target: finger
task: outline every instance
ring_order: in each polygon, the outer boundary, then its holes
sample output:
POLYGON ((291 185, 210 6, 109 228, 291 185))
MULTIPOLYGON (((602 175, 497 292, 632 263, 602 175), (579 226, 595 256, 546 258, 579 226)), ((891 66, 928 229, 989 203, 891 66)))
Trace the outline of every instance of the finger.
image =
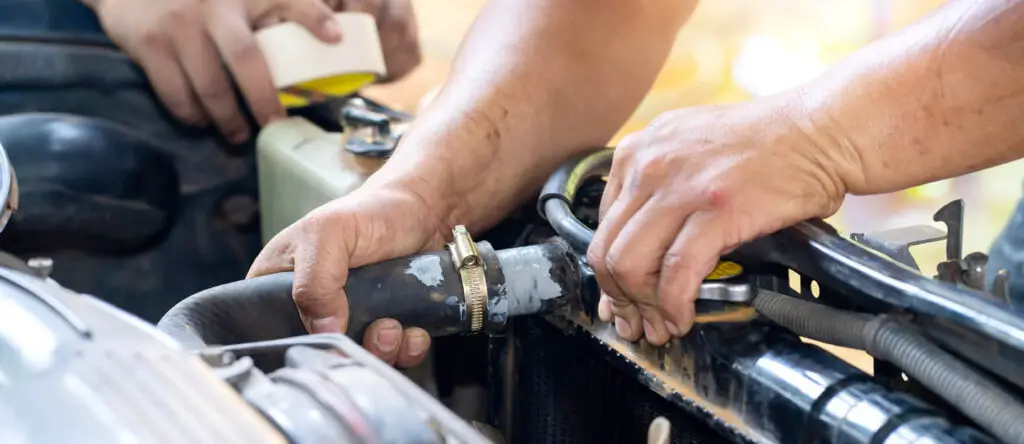
POLYGON ((394 366, 398 358, 400 349, 403 341, 403 332, 401 324, 397 321, 393 319, 379 319, 371 324, 364 335, 363 343, 365 348, 383 361, 394 366))
POLYGON ((269 14, 262 17, 260 17, 253 22, 253 27, 256 31, 270 26, 278 24, 284 21, 278 16, 269 14))
POLYGON ((279 233, 272 238, 258 255, 251 266, 246 276, 247 279, 270 274, 294 270, 294 262, 295 244, 292 240, 294 231, 290 226, 279 233))
POLYGON ((610 258, 608 254, 611 246, 627 222, 646 202, 651 193, 639 189, 626 187, 610 206, 604 219, 599 225, 588 249, 588 261, 592 266, 600 288, 613 299, 625 300, 629 297, 618 285, 610 273, 609 268, 618 268, 612 261, 616 258, 610 258))
POLYGON ((641 331, 641 317, 638 311, 634 310, 634 306, 628 301, 623 301, 617 302, 605 294, 602 294, 598 308, 598 318, 604 322, 614 322, 616 330, 620 337, 630 340, 634 340, 639 339, 641 331))
POLYGON ((193 95, 186 76, 169 45, 167 49, 154 50, 153 48, 145 48, 139 52, 138 61, 149 79, 154 91, 169 112, 176 118, 189 125, 201 126, 207 122, 207 117, 201 106, 193 95))
MULTIPOLYGON (((175 33, 175 45, 177 57, 183 67, 195 93, 203 107, 225 138, 235 143, 241 143, 249 138, 250 128, 240 109, 226 73, 222 66, 216 45, 202 27, 197 24, 175 33)), ((197 22, 187 23, 201 23, 201 18, 197 17, 197 22)))
POLYGON ((612 322, 613 316, 611 310, 611 298, 602 292, 599 302, 598 307, 598 316, 601 321, 606 322, 612 322))
POLYGON ((292 21, 304 27, 314 34, 319 39, 328 43, 339 43, 342 37, 340 28, 333 16, 333 9, 322 0, 270 0, 263 6, 256 8, 253 18, 254 23, 260 17, 269 14, 281 17, 285 21, 292 21))
MULTIPOLYGON (((341 333, 347 329, 349 309, 344 287, 347 278, 349 265, 348 254, 343 243, 339 242, 335 246, 324 236, 307 235, 310 240, 314 238, 315 242, 305 242, 298 248, 294 256, 295 270, 293 289, 293 297, 302 319, 311 333, 341 333)), ((320 226, 323 223, 312 219, 307 219, 313 231, 325 232, 320 226)))
POLYGON ((206 17, 206 24, 211 36, 247 102, 254 117, 260 125, 265 125, 271 121, 285 116, 285 111, 278 99, 277 92, 269 72, 266 61, 256 42, 246 17, 229 8, 229 4, 222 2, 211 2, 206 17))
POLYGON ((617 235, 627 217, 626 212, 639 205, 624 194, 613 204, 605 220, 600 224, 588 250, 587 256, 599 286, 612 302, 612 314, 615 318, 615 325, 620 337, 632 341, 638 339, 643 334, 639 312, 629 300, 628 296, 618 285, 612 275, 610 270, 617 267, 613 258, 609 258, 608 253, 611 242, 617 235))
POLYGON ((632 302, 628 300, 610 298, 611 304, 611 312, 614 319, 614 323, 617 334, 623 339, 630 341, 636 341, 645 334, 642 325, 642 318, 636 305, 632 302))
POLYGON ((418 365, 426 358, 431 342, 430 336, 425 330, 418 328, 407 328, 404 333, 400 350, 395 364, 397 367, 406 368, 418 365))
POLYGON ((605 187, 599 208, 599 220, 603 220, 612 203, 616 201, 622 189, 622 178, 626 173, 631 162, 631 156, 630 151, 637 142, 642 137, 642 133, 631 133, 622 139, 613 152, 613 157, 605 187))
POLYGON ((676 336, 685 335, 692 326, 694 318, 694 304, 699 294, 699 288, 704 279, 713 269, 721 254, 728 246, 725 235, 729 222, 715 215, 720 213, 698 212, 689 217, 677 237, 664 256, 658 287, 659 302, 666 317, 678 329, 676 336))
POLYGON ((614 241, 608 253, 608 271, 618 287, 637 305, 644 322, 644 333, 648 341, 655 345, 661 345, 670 339, 668 328, 660 312, 657 292, 663 257, 677 236, 689 211, 685 206, 654 197, 641 207, 627 223, 614 241))
POLYGON ((689 212, 689 208, 653 197, 645 203, 625 224, 613 240, 605 259, 610 276, 620 290, 632 300, 652 305, 656 305, 658 279, 663 257, 679 233, 689 212))

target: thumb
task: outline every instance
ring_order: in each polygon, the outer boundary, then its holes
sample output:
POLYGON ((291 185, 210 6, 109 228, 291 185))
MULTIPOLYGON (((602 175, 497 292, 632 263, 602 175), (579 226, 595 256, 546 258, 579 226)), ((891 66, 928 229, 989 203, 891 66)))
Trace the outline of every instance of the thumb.
POLYGON ((294 270, 293 299, 307 330, 311 333, 342 333, 347 329, 349 308, 344 288, 348 275, 349 258, 343 244, 335 246, 327 244, 301 246, 294 256, 295 264, 294 270))
POLYGON ((322 41, 329 43, 339 43, 343 35, 330 7, 320 0, 277 0, 271 9, 280 9, 280 17, 287 21, 292 21, 306 28, 322 41))

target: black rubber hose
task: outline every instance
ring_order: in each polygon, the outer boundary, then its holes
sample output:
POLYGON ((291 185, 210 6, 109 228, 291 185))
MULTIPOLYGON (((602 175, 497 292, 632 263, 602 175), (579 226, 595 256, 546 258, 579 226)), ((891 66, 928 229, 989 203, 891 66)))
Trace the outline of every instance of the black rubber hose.
POLYGON ((875 357, 892 363, 957 408, 966 416, 1000 440, 1007 443, 1024 444, 1024 405, 988 378, 930 342, 910 327, 888 316, 875 316, 835 309, 771 291, 761 290, 753 302, 755 309, 769 319, 802 336, 828 343, 864 350, 875 357))
MULTIPOLYGON (((349 304, 348 336, 360 341, 368 325, 379 318, 394 318, 407 327, 421 327, 434 337, 469 332, 471 327, 461 279, 448 250, 395 259, 350 270, 345 288, 349 304)), ((178 303, 159 321, 158 328, 190 348, 201 348, 208 344, 226 345, 283 338, 307 333, 292 299, 293 273, 287 272, 229 283, 200 292, 178 303)), ((496 251, 485 241, 477 244, 485 268, 488 296, 483 329, 490 331, 503 327, 509 317, 548 312, 557 309, 582 292, 579 259, 564 242, 554 242, 496 251)))
POLYGON ((590 178, 599 177, 608 173, 613 155, 613 149, 604 149, 567 162, 553 173, 543 187, 538 202, 538 211, 542 217, 546 219, 558 235, 564 239, 576 252, 585 253, 589 246, 594 234, 592 230, 581 222, 573 213, 571 209, 580 187, 590 178))
MULTIPOLYGON (((395 318, 405 325, 424 328, 432 335, 441 336, 462 332, 467 325, 461 280, 447 250, 396 259, 351 270, 345 287, 349 300, 348 335, 360 342, 368 324, 382 317, 395 318)), ((207 344, 223 345, 282 338, 306 333, 292 298, 293 273, 287 272, 234 282, 214 287, 189 297, 175 305, 158 323, 158 328, 188 346, 197 347, 207 344)))

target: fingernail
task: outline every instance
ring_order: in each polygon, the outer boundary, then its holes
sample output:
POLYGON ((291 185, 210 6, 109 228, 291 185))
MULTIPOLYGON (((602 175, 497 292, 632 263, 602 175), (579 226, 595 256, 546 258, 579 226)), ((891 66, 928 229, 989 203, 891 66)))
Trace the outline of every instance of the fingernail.
POLYGON ((608 301, 606 296, 603 296, 599 302, 598 307, 598 316, 600 320, 604 322, 608 322, 612 320, 611 305, 608 301))
POLYGON ((647 340, 653 342, 656 338, 656 331, 648 320, 643 320, 643 325, 645 336, 647 340))
POLYGON ((632 332, 628 322, 624 318, 620 317, 615 317, 615 328, 619 336, 625 338, 632 338, 632 332))
POLYGON ((316 334, 321 333, 341 333, 341 326, 340 322, 337 318, 332 316, 333 317, 328 317, 313 319, 310 323, 310 333, 316 334))
POLYGON ((323 31, 326 37, 331 40, 336 41, 341 38, 341 32, 338 24, 333 17, 324 22, 323 27, 323 31))
POLYGON ((379 330, 375 336, 374 341, 379 350, 383 352, 390 352, 395 350, 398 344, 402 331, 396 327, 388 326, 379 330))
POLYGON ((426 338, 421 335, 414 335, 409 338, 407 344, 407 348, 409 355, 415 357, 420 355, 424 352, 426 343, 426 338))
POLYGON ((682 336, 681 330, 675 324, 670 321, 666 321, 666 326, 670 334, 676 337, 682 336))

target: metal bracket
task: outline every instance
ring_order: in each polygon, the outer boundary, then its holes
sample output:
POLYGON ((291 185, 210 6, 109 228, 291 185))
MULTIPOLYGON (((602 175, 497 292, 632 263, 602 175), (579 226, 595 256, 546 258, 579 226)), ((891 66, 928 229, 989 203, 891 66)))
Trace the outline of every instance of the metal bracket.
POLYGON ((920 267, 909 251, 910 247, 939 241, 947 238, 947 233, 937 228, 926 225, 917 225, 868 234, 860 233, 854 233, 850 236, 852 240, 887 256, 898 262, 920 272, 920 267))
POLYGON ((943 223, 946 227, 947 236, 946 251, 947 260, 960 260, 963 256, 963 234, 965 203, 961 198, 948 203, 939 209, 933 216, 933 221, 943 223))

